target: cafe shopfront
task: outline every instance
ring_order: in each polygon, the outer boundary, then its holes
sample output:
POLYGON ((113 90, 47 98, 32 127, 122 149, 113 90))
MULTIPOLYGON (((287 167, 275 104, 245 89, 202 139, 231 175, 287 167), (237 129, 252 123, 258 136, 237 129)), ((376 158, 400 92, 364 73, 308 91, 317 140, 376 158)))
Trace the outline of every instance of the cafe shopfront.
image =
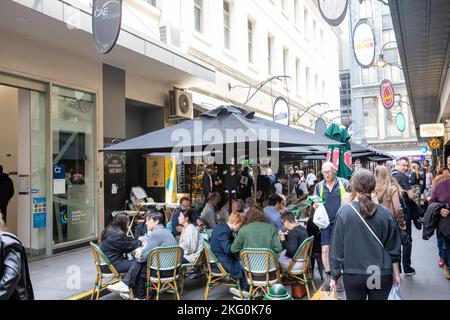
MULTIPOLYGON (((168 125, 164 120, 165 98, 174 86, 185 87, 194 81, 214 81, 214 71, 154 43, 122 30, 125 35, 108 55, 101 55, 95 49, 92 39, 90 9, 80 6, 80 18, 78 29, 68 28, 68 16, 64 15, 71 6, 62 1, 42 2, 38 5, 14 0, 1 3, 0 18, 0 163, 13 180, 15 193, 8 206, 7 228, 18 235, 31 257, 48 256, 77 247, 88 245, 90 241, 97 240, 105 225, 105 207, 115 195, 125 192, 121 182, 107 180, 105 166, 109 173, 120 174, 127 168, 117 167, 117 162, 105 163, 104 154, 98 152, 106 143, 139 135, 149 130, 155 130, 168 125), (150 50, 145 55, 137 51, 138 43, 150 50), (177 61, 178 66, 168 61, 177 61)), ((122 209, 123 202, 115 207, 122 209)), ((126 163, 132 169, 133 163, 126 163)))

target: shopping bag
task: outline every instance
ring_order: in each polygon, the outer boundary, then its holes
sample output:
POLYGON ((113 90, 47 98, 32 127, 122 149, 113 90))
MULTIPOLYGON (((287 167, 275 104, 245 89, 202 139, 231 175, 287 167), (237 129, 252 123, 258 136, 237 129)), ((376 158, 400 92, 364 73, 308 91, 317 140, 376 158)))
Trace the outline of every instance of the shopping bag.
POLYGON ((331 291, 323 291, 322 287, 317 290, 317 291, 310 300, 339 300, 337 296, 337 293, 335 289, 331 289, 331 291))
POLYGON ((400 296, 399 287, 395 286, 393 286, 389 295, 388 300, 402 300, 400 296))
POLYGON ((319 203, 317 209, 316 207, 313 219, 313 223, 319 227, 320 229, 324 229, 328 227, 330 223, 328 215, 326 210, 323 204, 319 203))

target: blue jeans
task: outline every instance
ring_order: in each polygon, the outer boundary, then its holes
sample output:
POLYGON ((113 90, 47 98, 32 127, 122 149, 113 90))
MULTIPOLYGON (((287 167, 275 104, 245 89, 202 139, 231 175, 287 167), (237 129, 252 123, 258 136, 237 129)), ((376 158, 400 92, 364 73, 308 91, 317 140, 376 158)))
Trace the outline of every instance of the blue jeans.
POLYGON ((444 243, 444 239, 437 231, 437 243, 439 254, 440 259, 444 259, 445 255, 446 248, 444 243))
MULTIPOLYGON (((443 258, 446 266, 449 267, 450 267, 450 255, 448 250, 444 249, 443 252, 443 258)), ((450 248, 450 239, 443 238, 443 241, 445 248, 450 248)))

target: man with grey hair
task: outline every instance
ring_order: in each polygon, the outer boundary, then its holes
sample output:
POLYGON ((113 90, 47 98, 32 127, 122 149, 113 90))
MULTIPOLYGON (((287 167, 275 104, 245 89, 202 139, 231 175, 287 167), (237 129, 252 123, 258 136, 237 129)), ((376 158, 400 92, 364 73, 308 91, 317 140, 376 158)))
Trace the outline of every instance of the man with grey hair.
MULTIPOLYGON (((325 273, 324 284, 324 291, 328 291, 331 277, 331 271, 329 261, 329 254, 331 237, 333 230, 337 212, 343 203, 346 190, 349 184, 348 180, 336 176, 336 169, 333 163, 329 162, 325 162, 322 166, 322 173, 324 176, 324 180, 317 184, 315 191, 315 195, 320 196, 324 203, 330 222, 329 226, 321 231, 322 259, 325 273)), ((338 289, 339 292, 343 291, 343 286, 342 281, 338 281, 338 289)), ((318 205, 317 201, 314 206, 315 210, 318 205)))
POLYGON ((207 229, 213 229, 216 227, 217 223, 217 218, 216 209, 220 199, 219 195, 216 193, 210 193, 207 199, 207 203, 204 208, 201 214, 201 218, 205 223, 207 227, 207 229))

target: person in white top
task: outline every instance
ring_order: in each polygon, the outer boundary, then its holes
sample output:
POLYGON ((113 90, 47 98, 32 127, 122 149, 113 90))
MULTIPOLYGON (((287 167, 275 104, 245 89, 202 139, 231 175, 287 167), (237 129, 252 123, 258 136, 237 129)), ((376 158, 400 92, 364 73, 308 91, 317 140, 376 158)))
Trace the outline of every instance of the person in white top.
POLYGON ((184 250, 184 263, 193 263, 197 257, 200 253, 202 245, 201 240, 200 233, 197 227, 193 226, 193 212, 189 210, 183 210, 180 214, 178 219, 180 224, 183 225, 183 230, 180 237, 179 243, 180 247, 184 250))
POLYGON ((317 179, 317 178, 313 169, 311 169, 310 168, 309 173, 306 179, 306 183, 308 188, 313 185, 314 185, 314 184, 317 179))

